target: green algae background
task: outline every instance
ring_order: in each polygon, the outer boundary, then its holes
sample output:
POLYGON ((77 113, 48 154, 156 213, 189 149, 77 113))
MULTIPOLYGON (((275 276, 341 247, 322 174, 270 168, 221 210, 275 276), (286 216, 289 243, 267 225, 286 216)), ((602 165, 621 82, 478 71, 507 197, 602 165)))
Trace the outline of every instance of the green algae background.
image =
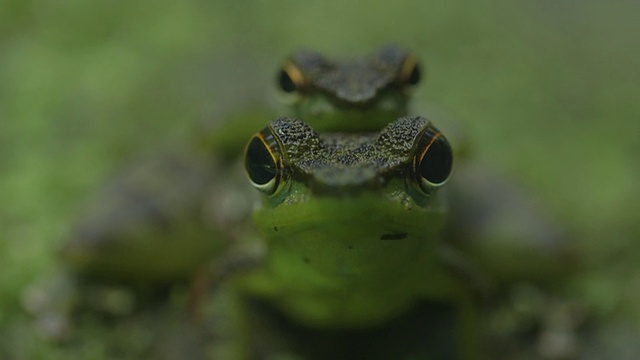
MULTIPOLYGON (((200 1, 29 1, 7 0, 0 4, 0 359, 65 358, 74 354, 102 356, 100 349, 62 350, 38 341, 20 304, 23 288, 56 267, 55 251, 88 195, 127 161, 163 145, 189 141, 200 126, 219 122, 234 111, 276 102, 272 82, 278 65, 286 54, 305 46, 336 57, 367 52, 384 43, 398 42, 416 51, 429 72, 415 97, 416 109, 455 119, 467 130, 477 157, 530 188, 568 232, 590 267, 569 286, 572 293, 583 298, 598 319, 624 320, 621 328, 640 326, 640 172, 640 24, 637 20, 640 5, 634 0, 610 1, 424 1, 388 2, 200 1)), ((612 325, 611 341, 623 340, 612 325)))

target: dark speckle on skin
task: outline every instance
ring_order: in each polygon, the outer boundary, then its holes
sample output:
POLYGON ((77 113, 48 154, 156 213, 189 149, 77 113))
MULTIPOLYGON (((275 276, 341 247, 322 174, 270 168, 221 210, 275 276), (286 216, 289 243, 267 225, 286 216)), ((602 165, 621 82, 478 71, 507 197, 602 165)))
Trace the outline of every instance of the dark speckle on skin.
POLYGON ((346 247, 348 248, 346 249, 353 250, 353 246, 350 245, 346 247))
POLYGON ((275 232, 279 232, 277 231, 279 230, 277 226, 274 226, 273 229, 275 232))
POLYGON ((305 256, 303 259, 304 262, 308 264, 309 262, 310 264, 310 260, 309 258, 305 256))
POLYGON ((380 239, 383 240, 398 240, 405 239, 408 235, 408 233, 396 233, 394 234, 384 234, 380 236, 380 239))

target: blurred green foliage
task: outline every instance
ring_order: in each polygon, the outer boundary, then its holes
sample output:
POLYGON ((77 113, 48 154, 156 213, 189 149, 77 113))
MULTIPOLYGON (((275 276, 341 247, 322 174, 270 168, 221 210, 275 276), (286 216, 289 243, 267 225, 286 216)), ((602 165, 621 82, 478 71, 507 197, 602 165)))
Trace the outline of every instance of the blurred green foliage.
MULTIPOLYGON (((366 2, 222 1, 170 1, 86 2, 80 1, 6 0, 0 4, 0 329, 0 359, 5 344, 31 332, 19 304, 22 289, 41 274, 55 268, 55 251, 85 197, 129 158, 163 144, 184 141, 203 123, 223 121, 226 114, 270 100, 271 80, 283 56, 304 46, 332 55, 352 55, 369 51, 382 43, 399 42, 416 51, 428 69, 428 79, 416 95, 417 109, 439 109, 467 127, 480 160, 495 165, 533 190, 572 235, 591 268, 575 281, 574 291, 604 316, 622 314, 636 324, 640 323, 640 268, 636 265, 640 259, 640 166, 640 47, 637 40, 639 3, 632 0, 614 1, 535 0, 366 2)), ((31 359, 39 353, 25 350, 13 355, 31 359)))

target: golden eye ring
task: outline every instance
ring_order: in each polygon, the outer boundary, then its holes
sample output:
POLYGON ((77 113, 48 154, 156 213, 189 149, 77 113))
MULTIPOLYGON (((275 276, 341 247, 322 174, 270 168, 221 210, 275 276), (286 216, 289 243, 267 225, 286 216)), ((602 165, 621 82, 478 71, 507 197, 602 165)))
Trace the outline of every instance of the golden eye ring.
POLYGON ((285 64, 280 72, 279 72, 277 80, 279 88, 285 93, 304 92, 307 87, 307 81, 303 75, 302 71, 292 62, 290 61, 285 64))
POLYGON ((244 157, 244 167, 250 181, 255 188, 268 195, 274 194, 281 184, 282 176, 282 157, 279 144, 274 136, 268 128, 267 128, 252 137, 245 150, 244 157))
POLYGON ((399 73, 399 81, 402 86, 407 85, 414 86, 418 84, 422 79, 422 74, 421 67, 416 57, 412 55, 407 55, 402 65, 401 69, 399 73))
POLYGON ((436 189, 445 184, 451 174, 453 161, 453 153, 448 141, 441 132, 434 127, 430 125, 422 136, 417 149, 413 164, 413 170, 416 181, 423 192, 427 194, 432 193, 436 189))

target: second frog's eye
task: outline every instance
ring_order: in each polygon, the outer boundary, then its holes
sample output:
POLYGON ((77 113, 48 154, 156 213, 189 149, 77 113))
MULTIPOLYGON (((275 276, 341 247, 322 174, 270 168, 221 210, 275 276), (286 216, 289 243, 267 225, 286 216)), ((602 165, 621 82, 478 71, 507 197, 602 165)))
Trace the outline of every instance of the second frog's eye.
POLYGON ((452 170, 453 157, 453 153, 448 141, 435 127, 430 126, 423 135, 419 143, 414 160, 414 173, 418 184, 422 191, 429 194, 446 182, 452 170))
POLYGON ((281 181, 281 163, 278 143, 270 132, 265 130, 253 136, 246 148, 245 153, 244 165, 247 174, 253 186, 268 195, 275 193, 281 181))
POLYGON ((409 54, 406 58, 402 66, 399 80, 402 85, 417 85, 421 81, 422 77, 422 73, 420 65, 415 57, 409 54))
POLYGON ((303 91, 306 85, 306 82, 301 72, 297 66, 291 62, 288 62, 282 69, 279 73, 277 79, 278 85, 281 90, 286 93, 292 93, 298 91, 303 91))

